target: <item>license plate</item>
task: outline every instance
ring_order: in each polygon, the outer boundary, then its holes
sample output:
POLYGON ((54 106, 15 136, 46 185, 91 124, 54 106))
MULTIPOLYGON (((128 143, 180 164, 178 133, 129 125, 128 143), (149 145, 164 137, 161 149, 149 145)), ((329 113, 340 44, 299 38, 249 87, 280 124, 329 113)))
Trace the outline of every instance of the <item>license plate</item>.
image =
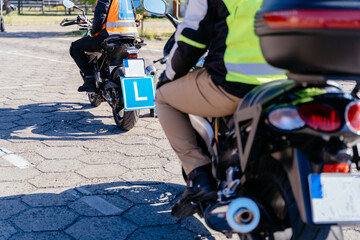
POLYGON ((312 213, 312 219, 314 223, 323 224, 331 224, 335 223, 342 224, 353 224, 360 223, 360 175, 356 175, 336 173, 323 173, 321 174, 310 174, 308 178, 310 191, 310 198, 312 213))
POLYGON ((146 109, 155 108, 154 97, 155 99, 155 87, 154 83, 153 76, 148 76, 141 78, 131 78, 121 77, 121 83, 124 100, 124 107, 125 111, 129 111, 142 109, 146 109))
POLYGON ((125 77, 145 77, 145 64, 144 59, 140 59, 140 58, 138 59, 125 59, 123 60, 124 72, 125 77))

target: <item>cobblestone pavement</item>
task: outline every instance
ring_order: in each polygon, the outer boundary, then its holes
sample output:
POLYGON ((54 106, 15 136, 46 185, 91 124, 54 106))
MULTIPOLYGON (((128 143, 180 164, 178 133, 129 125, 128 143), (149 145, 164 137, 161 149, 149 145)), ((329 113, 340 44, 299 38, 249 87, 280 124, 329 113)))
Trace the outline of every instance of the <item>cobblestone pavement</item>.
MULTIPOLYGON (((135 128, 127 132, 116 129, 109 106, 104 103, 96 108, 91 107, 85 94, 75 91, 82 81, 68 53, 69 45, 75 38, 63 35, 64 29, 54 25, 45 26, 6 26, 7 33, 0 33, 0 208, 0 239, 188 239, 226 239, 223 235, 207 229, 201 219, 194 217, 181 220, 170 217, 170 208, 185 188, 180 172, 180 166, 163 133, 157 119, 151 118, 148 111, 142 111, 140 119, 135 128)), ((161 48, 164 43, 160 41, 149 41, 147 46, 141 52, 147 63, 161 56, 161 48)), ((345 232, 348 239, 358 239, 360 234, 354 227, 345 232)), ((154 65, 160 69, 164 66, 154 65)))

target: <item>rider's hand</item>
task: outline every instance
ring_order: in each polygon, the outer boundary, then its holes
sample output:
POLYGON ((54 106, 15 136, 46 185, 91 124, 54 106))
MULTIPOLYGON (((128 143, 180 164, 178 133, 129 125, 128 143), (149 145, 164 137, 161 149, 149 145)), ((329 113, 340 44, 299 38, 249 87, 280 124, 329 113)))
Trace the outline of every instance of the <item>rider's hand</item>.
POLYGON ((156 87, 156 89, 160 88, 161 86, 171 81, 172 80, 169 80, 166 76, 165 72, 164 70, 160 76, 159 75, 158 81, 156 87))

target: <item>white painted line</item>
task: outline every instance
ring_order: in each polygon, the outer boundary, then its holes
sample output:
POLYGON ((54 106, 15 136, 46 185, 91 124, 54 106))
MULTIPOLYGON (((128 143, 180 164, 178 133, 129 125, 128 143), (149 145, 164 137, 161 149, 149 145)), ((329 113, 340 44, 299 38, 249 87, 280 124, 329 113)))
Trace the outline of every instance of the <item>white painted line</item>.
POLYGON ((31 166, 29 162, 26 161, 26 160, 19 156, 14 154, 8 154, 1 157, 3 158, 15 166, 16 166, 23 169, 25 168, 29 168, 31 166))
POLYGON ((75 189, 84 195, 91 195, 93 194, 89 191, 80 187, 76 187, 75 189))
POLYGON ((99 211, 105 215, 117 215, 123 212, 123 210, 113 205, 101 198, 97 196, 86 196, 80 199, 91 207, 94 208, 99 211))
POLYGON ((19 56, 32 58, 44 60, 60 63, 69 64, 74 65, 75 63, 73 62, 63 61, 52 59, 49 58, 36 56, 24 54, 16 52, 6 51, 0 50, 0 53, 3 53, 13 55, 19 56))
POLYGON ((16 86, 0 87, 0 90, 13 89, 27 88, 34 87, 40 87, 44 85, 42 84, 31 84, 33 85, 28 85, 16 86))
POLYGON ((140 52, 141 50, 150 51, 159 52, 163 52, 163 50, 162 49, 158 49, 150 47, 145 47, 141 48, 140 52))
POLYGON ((10 86, 6 87, 1 87, 0 89, 16 89, 21 87, 19 86, 10 86))
POLYGON ((24 88, 29 87, 40 87, 44 85, 42 84, 26 84, 28 85, 23 85, 23 87, 26 87, 24 88))
POLYGON ((5 148, 0 148, 0 151, 6 154, 13 153, 11 151, 5 148))

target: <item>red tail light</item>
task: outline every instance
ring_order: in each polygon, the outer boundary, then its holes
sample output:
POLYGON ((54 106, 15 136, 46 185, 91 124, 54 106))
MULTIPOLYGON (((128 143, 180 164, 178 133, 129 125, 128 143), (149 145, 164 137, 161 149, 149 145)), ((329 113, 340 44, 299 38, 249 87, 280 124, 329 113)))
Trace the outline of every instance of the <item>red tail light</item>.
POLYGON ((318 130, 326 132, 330 132, 335 131, 339 129, 341 125, 341 119, 337 112, 333 109, 325 105, 319 104, 304 104, 299 106, 299 114, 302 120, 310 127, 316 130, 318 130))
POLYGON ((128 58, 137 58, 137 54, 130 54, 129 53, 128 58))
POLYGON ((350 169, 350 165, 348 164, 340 163, 342 164, 324 164, 323 171, 325 173, 349 173, 350 169))
POLYGON ((264 18, 269 27, 274 29, 289 28, 330 28, 353 29, 360 29, 360 10, 285 10, 281 11, 276 11, 268 12, 264 14, 264 18))
POLYGON ((347 123, 351 130, 352 130, 358 134, 360 134, 360 103, 358 100, 357 102, 353 102, 348 105, 346 111, 346 117, 347 123))

